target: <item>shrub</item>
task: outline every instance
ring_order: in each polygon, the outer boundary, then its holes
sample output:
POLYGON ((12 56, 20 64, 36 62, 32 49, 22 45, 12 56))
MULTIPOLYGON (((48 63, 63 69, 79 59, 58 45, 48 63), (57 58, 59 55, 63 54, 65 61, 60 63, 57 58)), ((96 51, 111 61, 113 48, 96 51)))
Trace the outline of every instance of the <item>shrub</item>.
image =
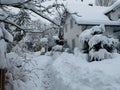
POLYGON ((42 44, 41 46, 40 44, 36 46, 35 51, 36 52, 41 50, 42 48, 42 44))
POLYGON ((105 28, 101 26, 95 26, 90 29, 88 29, 82 32, 80 35, 79 40, 80 38, 80 43, 82 43, 82 48, 81 48, 83 52, 83 53, 87 53, 89 57, 88 60, 89 61, 99 61, 105 59, 112 58, 112 54, 116 49, 119 43, 117 39, 111 38, 108 37, 103 35, 104 31, 105 33, 105 28))

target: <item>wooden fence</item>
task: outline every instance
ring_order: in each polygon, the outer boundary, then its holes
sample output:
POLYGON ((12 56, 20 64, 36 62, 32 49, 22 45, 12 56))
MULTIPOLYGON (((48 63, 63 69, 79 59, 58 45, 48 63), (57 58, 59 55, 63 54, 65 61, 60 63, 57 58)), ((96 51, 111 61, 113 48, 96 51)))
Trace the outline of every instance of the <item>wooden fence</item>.
POLYGON ((0 69, 0 90, 5 90, 5 74, 6 70, 4 69, 0 69))

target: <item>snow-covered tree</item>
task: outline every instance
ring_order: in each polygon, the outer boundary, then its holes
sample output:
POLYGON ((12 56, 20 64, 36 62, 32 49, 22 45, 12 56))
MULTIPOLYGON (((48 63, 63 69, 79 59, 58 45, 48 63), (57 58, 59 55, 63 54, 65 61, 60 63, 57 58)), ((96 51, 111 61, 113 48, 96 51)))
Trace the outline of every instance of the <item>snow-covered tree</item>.
MULTIPOLYGON (((54 8, 61 6, 61 4, 54 3, 51 5, 52 4, 45 6, 41 4, 45 2, 48 0, 9 0, 11 1, 5 0, 1 0, 0 3, 0 7, 1 5, 0 9, 5 9, 3 10, 9 11, 9 10, 6 6, 14 7, 15 8, 22 9, 32 12, 36 13, 36 14, 45 19, 58 26, 59 26, 59 25, 55 23, 52 19, 50 19, 49 15, 53 13, 52 12, 51 9, 54 8)), ((6 14, 1 14, 0 17, 1 15, 0 21, 3 22, 11 24, 21 29, 25 29, 21 27, 9 19, 9 17, 10 13, 8 12, 4 13, 6 14)))
POLYGON ((116 2, 118 0, 95 0, 95 4, 98 6, 110 6, 116 2))
MULTIPOLYGON (((55 3, 47 4, 49 5, 43 4, 49 0, 9 0, 11 1, 5 0, 0 0, 0 22, 4 23, 5 25, 5 29, 9 30, 11 32, 16 36, 16 33, 13 33, 13 29, 17 31, 18 29, 18 31, 21 30, 21 31, 17 33, 20 34, 20 37, 17 37, 21 39, 21 34, 24 34, 24 32, 28 32, 29 30, 30 29, 33 30, 30 28, 28 27, 30 26, 25 24, 26 22, 28 23, 30 18, 28 14, 34 13, 43 18, 56 25, 56 26, 60 26, 59 23, 53 22, 55 21, 51 19, 50 16, 51 14, 52 16, 53 11, 54 13, 56 9, 59 14, 59 9, 62 5, 58 3, 57 4, 57 0, 56 1, 55 3), (12 12, 12 9, 16 9, 17 7, 17 11, 19 11, 19 13, 16 13, 18 14, 12 12), (54 7, 54 11, 53 9, 54 7), (13 27, 14 26, 16 27, 13 27)), ((46 28, 47 29, 51 30, 52 29, 46 28)), ((48 30, 43 30, 46 31, 48 30)))
MULTIPOLYGON (((10 59, 10 61, 9 63, 6 59, 5 52, 6 54, 6 41, 8 41, 12 42, 13 40, 12 36, 10 34, 7 30, 10 30, 11 28, 11 32, 14 34, 12 31, 14 30, 19 31, 20 29, 20 34, 23 34, 23 32, 27 32, 30 30, 34 30, 28 27, 30 25, 26 25, 25 22, 28 22, 29 16, 28 14, 33 13, 35 13, 41 17, 56 25, 57 26, 61 26, 55 22, 50 17, 51 14, 52 16, 52 10, 50 9, 55 8, 61 6, 60 4, 54 3, 47 6, 41 4, 43 3, 50 0, 0 0, 0 46, 0 68, 7 68, 7 76, 10 77, 8 81, 10 81, 9 84, 13 86, 16 86, 18 90, 18 88, 16 84, 18 83, 14 83, 14 81, 18 82, 15 80, 21 81, 21 77, 23 82, 25 80, 24 76, 26 75, 26 73, 24 74, 24 69, 23 71, 21 70, 25 68, 24 65, 22 69, 22 66, 24 61, 21 61, 24 59, 25 53, 22 52, 24 48, 24 37, 16 46, 13 50, 14 52, 19 51, 20 51, 20 54, 17 53, 19 58, 19 54, 21 57, 23 57, 18 60, 17 61, 14 53, 12 56, 15 57, 15 62, 12 62, 12 60, 13 58, 10 59), (13 9, 16 8, 20 10, 20 12, 16 14, 12 14, 14 13, 10 11, 12 11, 11 8, 13 9), (19 65, 15 65, 15 63, 17 64, 19 65), (6 65, 9 64, 11 65, 6 65)), ((52 29, 46 28, 43 33, 48 33, 46 32, 52 29)), ((11 89, 9 88, 6 90, 11 90, 15 89, 16 90, 16 88, 11 89)), ((22 90, 21 87, 20 89, 22 90)), ((34 61, 33 59, 32 61, 34 61)))
POLYGON ((12 42, 13 40, 13 38, 11 34, 6 30, 5 31, 4 24, 5 23, 0 23, 0 68, 7 68, 7 63, 5 55, 6 57, 6 48, 7 46, 6 47, 7 42, 12 42))
MULTIPOLYGON (((20 10, 18 14, 13 16, 14 20, 15 23, 16 21, 16 24, 25 28, 27 28, 29 23, 30 23, 30 17, 28 13, 24 10, 20 10)), ((16 28, 15 31, 16 32, 14 36, 14 40, 18 42, 19 41, 22 39, 25 34, 25 31, 18 28, 16 28)))
POLYGON ((57 27, 52 24, 48 25, 50 24, 47 24, 44 22, 40 20, 34 20, 36 21, 31 21, 30 26, 29 24, 29 28, 33 28, 32 29, 28 31, 25 37, 27 43, 28 42, 29 42, 35 45, 35 47, 40 44, 42 44, 40 40, 42 38, 47 38, 49 42, 47 43, 48 47, 52 48, 53 45, 54 47, 55 41, 53 37, 54 36, 57 34, 58 34, 58 27, 57 27))
POLYGON ((99 26, 95 26, 90 29, 88 29, 84 31, 81 33, 79 39, 80 37, 80 43, 82 44, 81 51, 82 49, 84 53, 88 53, 89 59, 88 57, 88 61, 97 61, 105 59, 112 58, 112 52, 113 54, 116 50, 117 46, 119 43, 118 39, 110 38, 106 36, 103 35, 103 34, 105 31, 105 29, 103 25, 99 26))

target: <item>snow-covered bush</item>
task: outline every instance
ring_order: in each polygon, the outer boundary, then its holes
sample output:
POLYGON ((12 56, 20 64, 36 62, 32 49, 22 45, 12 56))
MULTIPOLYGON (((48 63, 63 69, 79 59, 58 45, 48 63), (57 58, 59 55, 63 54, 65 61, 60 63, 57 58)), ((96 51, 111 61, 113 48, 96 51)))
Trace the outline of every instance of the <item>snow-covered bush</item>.
POLYGON ((33 57, 28 56, 31 57, 30 58, 21 56, 20 56, 15 52, 10 52, 12 53, 8 53, 6 56, 8 61, 8 66, 6 67, 8 67, 6 75, 6 90, 26 90, 24 89, 23 89, 25 85, 24 84, 28 85, 27 84, 27 82, 30 82, 30 79, 33 75, 30 73, 36 69, 38 68, 34 68, 35 63, 33 62, 36 62, 32 59, 29 59, 32 58, 33 57))
POLYGON ((100 34, 104 32, 105 30, 103 26, 102 25, 100 26, 95 26, 90 29, 87 29, 80 34, 79 37, 81 45, 81 49, 82 49, 84 53, 88 53, 89 51, 89 47, 88 43, 91 38, 94 36, 92 35, 99 34, 100 34))
POLYGON ((40 51, 42 49, 42 45, 38 44, 40 45, 37 45, 36 49, 35 47, 35 52, 40 51))
POLYGON ((7 68, 7 63, 5 55, 7 51, 6 52, 7 46, 7 42, 12 42, 13 40, 13 38, 11 34, 4 28, 4 24, 2 23, 0 23, 0 68, 7 68))
POLYGON ((63 46, 59 45, 57 45, 51 48, 53 49, 51 50, 56 51, 62 51, 63 50, 63 46))
MULTIPOLYGON (((13 50, 11 51, 16 53, 20 56, 24 56, 24 53, 27 52, 27 45, 24 40, 23 38, 21 41, 20 41, 16 44, 15 45, 12 49, 13 50)), ((15 41, 15 43, 16 43, 16 42, 15 41)))
POLYGON ((41 38, 40 41, 42 44, 47 44, 48 40, 47 38, 41 38))
POLYGON ((99 26, 95 26, 90 29, 88 29, 82 32, 80 35, 79 40, 80 38, 80 44, 81 42, 82 46, 81 48, 84 53, 88 53, 89 58, 88 58, 89 60, 87 61, 97 61, 105 59, 112 58, 112 53, 115 52, 115 51, 117 47, 119 42, 118 39, 110 38, 106 36, 103 35, 103 34, 105 31, 105 29, 103 25, 99 26))
POLYGON ((42 38, 41 37, 40 42, 45 49, 45 53, 48 49, 48 38, 44 38, 46 37, 42 38))

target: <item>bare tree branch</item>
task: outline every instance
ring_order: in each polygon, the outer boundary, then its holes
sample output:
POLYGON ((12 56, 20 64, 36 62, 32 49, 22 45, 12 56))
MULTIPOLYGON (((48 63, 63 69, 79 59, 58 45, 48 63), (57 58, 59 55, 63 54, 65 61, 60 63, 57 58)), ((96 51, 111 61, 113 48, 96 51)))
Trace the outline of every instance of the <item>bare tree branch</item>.
POLYGON ((19 29, 24 31, 25 33, 26 31, 27 30, 31 30, 33 29, 28 29, 20 27, 20 26, 15 23, 5 19, 0 19, 0 23, 1 22, 7 23, 16 27, 19 29))
POLYGON ((52 20, 48 17, 42 14, 41 15, 42 11, 41 13, 36 10, 32 9, 29 9, 28 7, 24 7, 27 9, 35 13, 45 19, 49 21, 57 26, 60 26, 57 24, 52 20))
POLYGON ((26 0, 28 1, 14 3, 10 4, 12 3, 4 3, 0 2, 0 5, 3 6, 3 5, 8 6, 14 6, 14 7, 23 5, 24 4, 28 3, 33 0, 26 0))

